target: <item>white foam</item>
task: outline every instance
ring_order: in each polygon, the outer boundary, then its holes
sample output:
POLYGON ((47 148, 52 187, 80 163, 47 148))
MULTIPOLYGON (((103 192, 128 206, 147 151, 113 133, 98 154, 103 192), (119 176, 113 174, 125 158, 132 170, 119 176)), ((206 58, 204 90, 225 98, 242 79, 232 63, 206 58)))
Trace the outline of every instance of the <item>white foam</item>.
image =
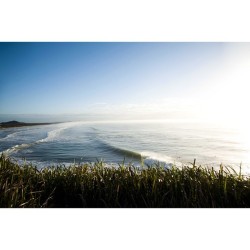
POLYGON ((39 140, 35 143, 39 143, 55 141, 60 138, 58 137, 60 136, 62 131, 75 126, 80 125, 79 122, 72 122, 68 123, 64 123, 63 126, 64 127, 60 127, 54 130, 50 131, 47 133, 47 137, 39 140))
POLYGON ((5 137, 4 138, 0 138, 0 141, 4 141, 10 139, 14 137, 21 132, 15 132, 10 134, 9 134, 5 137))
POLYGON ((8 149, 1 152, 1 153, 9 155, 15 151, 18 151, 22 149, 27 148, 33 145, 31 144, 18 144, 20 145, 16 145, 8 149))
POLYGON ((166 155, 154 152, 148 151, 145 151, 141 152, 142 157, 146 157, 145 158, 144 162, 150 165, 156 162, 164 163, 170 166, 174 165, 178 167, 181 167, 183 164, 181 162, 177 161, 171 157, 166 155))
POLYGON ((66 128, 61 128, 54 130, 50 131, 47 133, 47 137, 39 140, 36 142, 39 143, 53 141, 60 135, 61 131, 65 129, 66 128))
MULTIPOLYGON (((60 135, 62 131, 71 127, 78 125, 80 123, 75 122, 71 122, 69 123, 64 123, 59 125, 60 127, 47 133, 47 137, 28 144, 24 143, 25 144, 18 144, 8 149, 1 152, 0 153, 5 153, 3 154, 9 155, 13 153, 23 149, 28 148, 37 144, 47 142, 53 141, 59 138, 60 135)), ((1 139, 6 139, 14 136, 18 133, 21 133, 19 132, 15 132, 1 139)))

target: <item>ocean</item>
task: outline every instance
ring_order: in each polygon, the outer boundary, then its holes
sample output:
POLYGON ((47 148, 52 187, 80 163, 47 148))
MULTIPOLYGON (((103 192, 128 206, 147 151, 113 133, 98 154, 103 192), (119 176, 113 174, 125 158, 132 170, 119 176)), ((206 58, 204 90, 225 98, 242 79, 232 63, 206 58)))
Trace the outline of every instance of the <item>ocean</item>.
POLYGON ((25 162, 30 162, 40 168, 45 166, 63 164, 67 166, 71 164, 87 162, 92 163, 102 160, 108 165, 117 166, 124 163, 136 165, 145 164, 150 165, 159 162, 165 166, 170 167, 174 164, 178 166, 190 164, 196 159, 196 164, 217 168, 221 163, 232 166, 238 171, 241 163, 243 172, 249 172, 250 160, 250 149, 249 144, 245 143, 244 138, 240 129, 232 128, 227 128, 206 123, 160 120, 151 121, 149 120, 128 120, 126 121, 87 121, 69 122, 47 125, 31 126, 15 128, 0 129, 0 151, 20 163, 25 162))

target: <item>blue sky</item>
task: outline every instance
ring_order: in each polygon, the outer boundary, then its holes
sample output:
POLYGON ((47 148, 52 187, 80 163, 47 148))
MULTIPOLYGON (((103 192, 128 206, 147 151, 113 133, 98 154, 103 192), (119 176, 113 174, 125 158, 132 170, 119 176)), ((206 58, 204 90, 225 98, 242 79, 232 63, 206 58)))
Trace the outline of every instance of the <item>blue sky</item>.
POLYGON ((170 100, 191 100, 197 98, 207 98, 206 94, 212 92, 214 87, 213 79, 233 57, 228 57, 234 47, 241 47, 241 45, 226 43, 0 43, 0 114, 64 114, 105 113, 132 111, 148 112, 151 108, 152 112, 160 110, 160 106, 164 109, 168 105, 170 100))

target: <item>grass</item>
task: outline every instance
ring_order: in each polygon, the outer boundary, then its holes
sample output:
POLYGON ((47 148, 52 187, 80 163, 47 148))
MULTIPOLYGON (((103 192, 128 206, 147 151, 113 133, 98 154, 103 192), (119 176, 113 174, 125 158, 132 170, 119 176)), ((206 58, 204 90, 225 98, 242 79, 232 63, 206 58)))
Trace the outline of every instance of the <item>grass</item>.
POLYGON ((126 166, 123 164, 117 168, 111 167, 105 167, 103 162, 97 162, 93 165, 85 164, 79 166, 73 165, 67 168, 63 166, 49 167, 39 170, 34 166, 27 164, 21 166, 2 155, 0 158, 0 207, 30 207, 34 208, 47 207, 82 207, 97 208, 101 207, 118 208, 221 208, 250 207, 250 181, 249 177, 245 177, 231 169, 221 165, 220 170, 216 171, 212 168, 207 168, 195 165, 178 168, 174 165, 171 169, 166 169, 157 164, 150 166, 144 166, 137 168, 131 165, 126 166))

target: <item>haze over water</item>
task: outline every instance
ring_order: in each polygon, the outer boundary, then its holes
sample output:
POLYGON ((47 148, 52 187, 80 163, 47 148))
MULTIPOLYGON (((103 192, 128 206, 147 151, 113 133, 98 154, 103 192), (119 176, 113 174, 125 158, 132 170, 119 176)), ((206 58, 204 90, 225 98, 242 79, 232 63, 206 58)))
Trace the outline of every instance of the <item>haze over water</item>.
POLYGON ((101 159, 110 164, 116 164, 124 161, 138 164, 142 162, 151 163, 159 161, 169 166, 174 163, 179 165, 191 162, 196 158, 198 164, 217 166, 221 163, 239 167, 241 161, 246 172, 250 163, 250 123, 248 118, 250 103, 248 86, 250 81, 250 43, 245 43, 0 43, 0 122, 15 120, 22 122, 62 122, 64 123, 43 126, 0 129, 0 151, 18 160, 25 158, 35 164, 42 166, 50 164, 80 162, 93 162, 101 159))
POLYGON ((91 121, 69 122, 57 124, 41 126, 14 128, 4 129, 0 130, 0 151, 21 162, 24 158, 28 161, 40 167, 51 165, 63 164, 68 165, 73 163, 94 162, 98 160, 102 160, 108 164, 115 165, 124 162, 139 165, 143 162, 149 164, 160 162, 165 166, 169 167, 173 164, 179 165, 191 163, 196 158, 197 164, 207 165, 215 167, 219 167, 220 163, 233 166, 237 169, 242 161, 244 172, 248 172, 250 150, 242 138, 241 131, 234 128, 225 128, 206 123, 183 122, 163 120, 159 121, 141 120, 131 120, 129 121, 91 121))

